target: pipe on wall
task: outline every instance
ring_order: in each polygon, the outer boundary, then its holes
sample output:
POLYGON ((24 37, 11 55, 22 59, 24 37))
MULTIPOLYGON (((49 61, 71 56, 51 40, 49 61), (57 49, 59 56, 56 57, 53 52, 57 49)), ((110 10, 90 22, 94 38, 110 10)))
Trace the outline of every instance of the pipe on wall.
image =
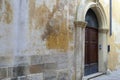
POLYGON ((109 15, 110 19, 110 36, 112 36, 112 0, 110 0, 110 7, 109 12, 110 10, 109 14, 110 12, 110 17, 109 15))

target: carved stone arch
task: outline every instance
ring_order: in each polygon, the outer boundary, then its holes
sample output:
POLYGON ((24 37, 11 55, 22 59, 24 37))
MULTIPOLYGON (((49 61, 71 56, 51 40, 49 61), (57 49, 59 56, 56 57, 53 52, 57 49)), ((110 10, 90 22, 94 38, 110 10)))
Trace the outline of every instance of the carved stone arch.
POLYGON ((83 2, 83 4, 80 4, 77 9, 77 12, 76 15, 77 13, 76 17, 76 21, 81 21, 85 22, 85 17, 87 12, 90 8, 98 15, 96 15, 98 19, 99 24, 100 23, 99 27, 102 29, 108 29, 107 18, 103 7, 100 2, 96 1, 95 2, 86 0, 86 1, 83 2))

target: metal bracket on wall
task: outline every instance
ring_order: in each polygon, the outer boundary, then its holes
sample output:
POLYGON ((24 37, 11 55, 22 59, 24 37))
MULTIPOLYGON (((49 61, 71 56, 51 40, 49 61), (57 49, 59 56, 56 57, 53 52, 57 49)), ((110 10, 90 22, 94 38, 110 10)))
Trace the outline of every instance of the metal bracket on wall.
POLYGON ((110 45, 108 45, 108 54, 110 51, 110 45))

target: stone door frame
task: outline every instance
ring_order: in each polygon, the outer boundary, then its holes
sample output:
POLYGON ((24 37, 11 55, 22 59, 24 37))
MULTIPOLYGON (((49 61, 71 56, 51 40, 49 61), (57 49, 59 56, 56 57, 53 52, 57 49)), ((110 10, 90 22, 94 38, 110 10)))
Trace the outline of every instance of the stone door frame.
POLYGON ((98 19, 99 24, 98 39, 98 69, 99 69, 98 71, 102 73, 106 73, 107 69, 107 61, 108 63, 107 59, 108 61, 107 56, 108 58, 107 51, 107 36, 108 32, 107 34, 108 31, 107 18, 105 14, 104 10, 102 6, 99 2, 98 0, 95 1, 91 0, 82 0, 80 5, 78 5, 77 9, 77 13, 76 20, 74 23, 75 25, 75 50, 74 54, 75 68, 75 77, 76 79, 74 80, 82 80, 84 76, 84 67, 85 63, 84 65, 85 53, 85 28, 87 24, 85 21, 85 17, 87 12, 90 8, 95 12, 98 19))

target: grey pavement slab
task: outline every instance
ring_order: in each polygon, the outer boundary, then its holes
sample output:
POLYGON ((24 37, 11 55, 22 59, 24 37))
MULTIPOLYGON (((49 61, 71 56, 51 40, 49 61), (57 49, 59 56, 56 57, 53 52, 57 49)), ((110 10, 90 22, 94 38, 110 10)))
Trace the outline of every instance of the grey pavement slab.
POLYGON ((90 80, 120 80, 120 69, 115 71, 114 71, 109 74, 100 76, 92 79, 90 80))

